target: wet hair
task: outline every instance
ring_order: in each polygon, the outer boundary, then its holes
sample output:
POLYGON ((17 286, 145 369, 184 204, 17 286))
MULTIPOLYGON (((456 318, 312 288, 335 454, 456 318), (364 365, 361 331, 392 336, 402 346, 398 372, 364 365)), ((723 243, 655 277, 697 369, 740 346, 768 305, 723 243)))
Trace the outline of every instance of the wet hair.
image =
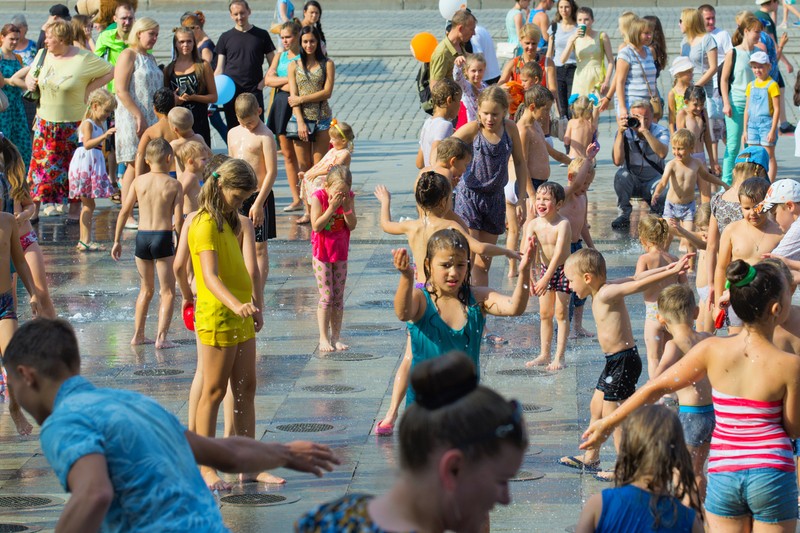
POLYGON ((259 115, 259 104, 254 94, 250 93, 243 93, 236 98, 234 107, 237 118, 246 118, 259 115))
POLYGON ((467 9, 460 9, 453 14, 451 21, 452 27, 468 24, 471 20, 477 22, 477 19, 471 11, 467 9))
POLYGON ((509 402, 492 389, 478 384, 478 375, 474 364, 464 353, 454 351, 420 363, 411 371, 410 382, 416 394, 416 401, 407 407, 398 427, 400 468, 407 471, 419 472, 428 466, 431 454, 443 448, 456 448, 462 451, 467 461, 474 463, 489 458, 496 457, 503 453, 503 444, 509 445, 518 450, 525 450, 528 444, 527 433, 516 402, 509 402))
POLYGON ((11 339, 3 354, 3 365, 7 371, 16 373, 16 368, 20 365, 33 367, 41 376, 52 379, 62 378, 65 374, 78 374, 80 369, 80 356, 77 339, 71 325, 64 319, 55 319, 35 318, 22 324, 11 339))
POLYGON ((94 105, 98 105, 106 112, 112 111, 116 108, 117 102, 115 97, 104 87, 93 90, 87 98, 87 110, 85 114, 85 118, 90 118, 90 112, 94 105))
POLYGON ((701 229, 707 229, 709 225, 710 221, 711 211, 710 206, 710 202, 706 202, 699 205, 696 210, 694 218, 695 227, 701 229))
POLYGON ((784 276, 788 285, 786 286, 790 288, 796 284, 791 270, 782 260, 774 257, 769 258, 764 258, 759 261, 759 263, 769 264, 775 266, 784 276))
POLYGON ((0 157, 2 157, 3 166, 1 169, 5 174, 10 186, 10 195, 13 200, 20 201, 30 198, 25 163, 18 149, 14 143, 4 135, 0 133, 0 157))
POLYGON ((134 47, 138 45, 139 35, 143 32, 159 28, 159 24, 155 19, 148 17, 141 18, 137 18, 133 25, 127 38, 127 46, 134 47))
POLYGON ((520 40, 525 39, 525 38, 529 39, 538 45, 538 43, 542 37, 541 30, 536 24, 531 23, 527 23, 522 26, 520 33, 520 40))
POLYGON ((537 84, 532 86, 527 90, 525 91, 524 104, 526 108, 532 105, 538 108, 550 105, 554 102, 554 98, 552 92, 543 86, 537 84))
POLYGON ((484 102, 489 101, 494 103, 500 105, 504 112, 508 110, 509 105, 507 92, 498 85, 492 85, 482 90, 478 96, 477 103, 477 108, 480 109, 480 107, 484 102))
POLYGON ((684 8, 681 12, 681 18, 685 35, 690 42, 695 37, 707 33, 701 14, 696 8, 684 8))
POLYGON ((674 324, 691 324, 694 319, 694 314, 697 307, 693 290, 688 284, 683 284, 677 283, 667 287, 662 290, 657 299, 658 313, 663 317, 666 322, 674 324))
MULTIPOLYGON (((174 29, 173 34, 173 58, 179 57, 179 45, 178 43, 179 35, 188 35, 193 41, 192 49, 190 53, 191 60, 194 64, 194 70, 197 83, 197 94, 205 94, 206 90, 205 75, 205 64, 202 58, 192 29, 188 27, 182 26, 174 29)), ((175 61, 171 61, 164 69, 165 73, 164 79, 166 84, 170 84, 170 78, 174 75, 175 61)))
POLYGON ((627 32, 628 36, 628 41, 632 46, 639 47, 643 45, 641 41, 641 33, 650 29, 650 23, 644 19, 636 17, 629 23, 627 32))
POLYGON ((0 36, 4 37, 12 33, 20 33, 20 28, 16 25, 12 23, 4 24, 0 30, 0 36))
POLYGON ((198 10, 193 12, 186 12, 181 16, 180 21, 181 25, 188 28, 190 24, 191 25, 198 25, 202 29, 204 27, 206 20, 205 16, 203 12, 198 10))
POLYGON ((690 150, 692 150, 695 144, 696 139, 693 133, 689 130, 685 128, 681 128, 675 132, 672 138, 672 144, 674 147, 683 148, 690 150))
POLYGON ((213 174, 217 169, 221 165, 232 158, 226 154, 222 153, 213 154, 203 169, 202 176, 202 180, 204 183, 211 179, 213 174))
POLYGON ((194 123, 193 113, 184 107, 176 106, 167 114, 168 122, 170 126, 182 132, 192 130, 194 123))
POLYGON ((579 274, 590 274, 594 276, 602 277, 603 279, 607 279, 607 269, 605 259, 599 251, 591 248, 582 248, 569 256, 565 262, 565 267, 567 264, 574 265, 579 274))
MULTIPOLYGON (((326 78, 326 72, 324 63, 326 59, 326 55, 322 49, 322 41, 320 33, 315 26, 304 26, 299 33, 299 42, 302 43, 302 38, 304 35, 311 34, 316 38, 317 45, 313 55, 323 69, 323 85, 326 78)), ((299 56, 306 76, 308 76, 308 67, 307 63, 308 59, 308 55, 301 45, 299 56)))
POLYGON ((758 164, 753 162, 740 162, 735 164, 732 172, 733 182, 735 183, 741 180, 745 180, 752 177, 758 177, 764 179, 768 179, 768 174, 765 168, 758 164))
POLYGON ((594 22, 594 15, 593 11, 590 7, 584 6, 582 6, 577 9, 575 13, 575 16, 577 19, 577 15, 582 14, 588 15, 594 22))
POLYGON ((738 194, 739 199, 744 198, 748 198, 757 204, 763 201, 769 188, 770 182, 760 177, 753 177, 745 180, 739 187, 738 194))
POLYGON ((541 65, 534 61, 530 61, 525 63, 520 70, 520 78, 523 75, 527 75, 529 78, 541 81, 543 73, 541 65))
POLYGON ((180 145, 175 151, 175 157, 177 161, 182 168, 186 168, 186 163, 191 159, 196 159, 202 156, 211 153, 209 149, 204 143, 194 140, 190 140, 180 145))
POLYGON ((572 112, 572 116, 576 118, 581 118, 587 120, 593 120, 594 104, 587 96, 580 96, 571 104, 572 112))
POLYGON ((174 94, 170 87, 161 87, 154 92, 153 99, 153 107, 155 112, 165 116, 167 116, 171 110, 175 107, 175 101, 174 94))
POLYGON ((86 46, 89 37, 86 33, 85 28, 86 24, 92 19, 85 15, 76 14, 71 19, 70 23, 73 33, 73 42, 78 42, 86 46))
POLYGON ((173 149, 167 140, 159 137, 160 138, 155 138, 148 142, 145 151, 145 160, 152 166, 153 163, 162 163, 166 161, 168 157, 174 155, 173 149))
POLYGON ((248 11, 248 12, 252 12, 252 11, 247 1, 248 0, 230 0, 229 5, 229 13, 230 11, 232 6, 236 4, 240 4, 244 6, 248 11))
POLYGON ((198 196, 199 214, 206 213, 213 219, 219 232, 223 231, 225 221, 229 224, 235 235, 239 234, 241 227, 237 211, 225 205, 222 190, 238 190, 252 192, 256 190, 258 184, 255 172, 250 164, 242 159, 228 158, 212 171, 210 172, 198 196))
POLYGON ((352 175, 350 170, 347 166, 339 164, 341 165, 335 165, 331 167, 326 176, 325 183, 326 188, 336 184, 342 184, 346 185, 348 189, 352 187, 352 175))
POLYGON ((53 36, 64 44, 71 46, 74 40, 71 23, 63 20, 55 20, 48 23, 44 26, 45 32, 50 31, 53 36))
POLYGON ((752 265, 755 270, 755 277, 748 283, 741 287, 736 284, 743 282, 748 275, 751 265, 744 260, 735 260, 729 264, 726 270, 726 278, 730 285, 730 302, 736 314, 744 323, 752 323, 761 321, 769 309, 770 304, 780 299, 782 292, 788 289, 788 285, 784 275, 776 266, 763 262, 752 265))
POLYGON ((453 101, 461 99, 462 94, 462 90, 458 84, 453 79, 445 78, 437 83, 431 91, 431 101, 434 108, 439 107, 445 107, 447 104, 447 99, 449 98, 453 101))
POLYGON ((435 287, 431 284, 431 262, 438 251, 444 250, 454 252, 462 252, 466 254, 466 258, 468 263, 466 276, 459 288, 457 297, 463 305, 469 306, 470 292, 470 283, 471 253, 468 241, 462 233, 455 229, 451 228, 437 231, 429 238, 426 249, 426 256, 424 262, 423 269, 427 286, 431 287, 430 292, 433 296, 435 301, 438 301, 438 292, 435 287))
POLYGON ((652 244, 663 250, 666 250, 671 240, 669 225, 666 220, 654 215, 646 215, 639 220, 638 227, 639 238, 642 242, 652 244))
POLYGON ((679 516, 677 509, 680 501, 688 498, 690 506, 702 517, 702 508, 692 465, 691 457, 686 446, 683 430, 678 417, 672 410, 660 405, 649 405, 637 409, 623 422, 620 448, 615 469, 614 483, 617 488, 644 479, 648 479, 647 490, 651 492, 650 499, 650 513, 653 520, 651 530, 672 529, 677 523, 663 523, 659 506, 665 493, 670 494, 678 501, 673 501, 673 513, 667 513, 677 520, 679 516))
POLYGON ((668 58, 666 40, 662 25, 660 20, 657 16, 650 15, 643 17, 648 23, 652 32, 652 43, 649 45, 655 62, 660 72, 667 66, 668 58))
POLYGON ((556 182, 547 180, 538 187, 536 191, 537 196, 540 192, 543 193, 548 193, 555 202, 556 204, 564 202, 566 197, 565 192, 563 186, 556 182))
POLYGON ((449 180, 444 176, 434 171, 427 171, 422 173, 417 181, 415 192, 415 199, 419 207, 424 211, 430 211, 441 205, 443 201, 446 201, 452 193, 452 186, 449 180))
POLYGON ((557 22, 562 22, 564 19, 558 9, 558 5, 561 1, 565 1, 569 3, 571 9, 570 14, 571 18, 567 21, 575 25, 578 8, 577 3, 573 0, 558 0, 556 3, 556 13, 554 21, 557 22))
POLYGON ((636 14, 631 11, 625 11, 619 16, 618 21, 618 26, 621 31, 624 41, 629 41, 630 25, 632 21, 638 18, 636 14))
POLYGON ((696 101, 704 107, 706 100, 706 94, 705 89, 701 86, 689 85, 684 92, 684 98, 685 102, 696 101))
POLYGON ((736 16, 737 27, 732 36, 732 42, 733 46, 738 46, 743 42, 745 31, 751 30, 763 31, 763 24, 751 11, 745 11, 736 16))
POLYGON ((437 146, 437 162, 448 162, 453 158, 460 160, 472 157, 472 145, 455 136, 451 136, 441 140, 437 146))
POLYGON ((316 0, 308 0, 303 7, 303 13, 305 14, 309 7, 316 7, 320 14, 318 21, 314 24, 319 34, 321 42, 326 42, 325 35, 322 28, 321 21, 323 11, 320 3, 316 0))

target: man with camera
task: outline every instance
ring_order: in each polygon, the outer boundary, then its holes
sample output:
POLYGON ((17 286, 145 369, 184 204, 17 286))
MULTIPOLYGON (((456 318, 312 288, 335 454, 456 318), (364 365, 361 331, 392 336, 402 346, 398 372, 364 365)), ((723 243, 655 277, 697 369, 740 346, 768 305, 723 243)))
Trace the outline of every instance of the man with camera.
MULTIPOLYGON (((611 224, 612 229, 623 230, 629 228, 632 209, 630 202, 631 197, 638 197, 650 203, 653 191, 662 176, 669 147, 670 136, 668 128, 652 122, 653 111, 649 100, 639 100, 630 105, 630 115, 618 117, 619 128, 615 138, 612 155, 613 163, 619 167, 614 180, 614 188, 618 199, 617 204, 619 215, 611 224)), ((654 208, 660 215, 663 211, 665 193, 654 208)))

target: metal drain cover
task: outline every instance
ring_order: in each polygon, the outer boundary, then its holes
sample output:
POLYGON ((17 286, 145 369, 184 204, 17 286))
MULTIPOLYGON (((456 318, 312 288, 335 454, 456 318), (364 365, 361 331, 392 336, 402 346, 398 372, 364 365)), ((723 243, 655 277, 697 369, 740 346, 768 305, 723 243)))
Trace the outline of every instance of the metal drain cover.
POLYGON ((523 412, 530 413, 534 413, 551 411, 552 407, 548 406, 535 404, 531 403, 522 403, 523 412))
POLYGON ((64 504, 63 500, 39 495, 5 495, 0 497, 0 509, 30 509, 49 506, 59 504, 64 504))
POLYGON ((322 423, 291 423, 287 424, 280 424, 273 426, 273 429, 283 432, 304 433, 308 433, 323 432, 332 430, 336 427, 332 424, 322 423))
POLYGON ((336 351, 338 352, 321 353, 317 355, 318 359, 337 361, 360 361, 377 359, 382 356, 366 353, 343 351, 336 351))
POLYGON ((291 498, 283 495, 268 493, 244 493, 242 494, 232 494, 221 497, 220 502, 227 505, 248 506, 270 506, 293 503, 299 500, 299 496, 291 498))
POLYGON ((520 470, 515 477, 508 480, 511 481, 516 482, 537 480, 545 477, 545 474, 541 472, 533 470, 520 470))
POLYGON ((40 531, 43 528, 35 526, 29 526, 21 524, 13 523, 0 523, 0 533, 32 532, 40 531))
POLYGON ((335 384, 324 384, 322 385, 314 385, 302 387, 302 390, 310 392, 315 392, 327 394, 343 394, 357 392, 361 392, 366 389, 362 387, 355 387, 347 385, 335 384))
POLYGON ((153 376, 158 377, 179 375, 184 373, 184 371, 179 369, 161 368, 154 368, 150 369, 146 369, 135 371, 134 374, 140 376, 153 376))
POLYGON ((379 308, 390 309, 394 309, 394 299, 386 299, 372 300, 368 300, 361 303, 359 307, 379 308))
POLYGON ((497 375, 508 376, 514 376, 533 377, 548 376, 553 374, 545 370, 540 369, 536 368, 513 368, 511 369, 500 370, 496 372, 497 375))

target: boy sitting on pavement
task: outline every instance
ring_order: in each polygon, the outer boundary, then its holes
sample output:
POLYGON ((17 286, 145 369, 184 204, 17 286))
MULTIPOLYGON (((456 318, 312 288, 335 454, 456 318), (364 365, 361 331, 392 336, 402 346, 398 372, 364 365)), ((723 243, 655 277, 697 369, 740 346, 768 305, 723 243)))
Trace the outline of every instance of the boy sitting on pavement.
MULTIPOLYGON (((606 354, 605 367, 598 381, 590 405, 591 420, 595 421, 608 415, 618 408, 620 404, 634 393, 642 368, 642 363, 633 334, 625 297, 641 292, 650 285, 686 271, 691 254, 685 255, 675 263, 659 268, 650 270, 637 277, 607 281, 605 258, 597 250, 585 248, 571 255, 565 263, 564 270, 572 291, 579 297, 587 297, 590 293, 593 299, 592 310, 597 324, 598 340, 602 351, 606 354)), ((561 465, 593 472, 600 472, 600 447, 587 449, 582 456, 564 456, 559 461, 561 465)), ((613 435, 615 446, 619 446, 620 430, 616 429, 613 435)), ((609 473, 603 472, 602 480, 607 480, 609 473)))

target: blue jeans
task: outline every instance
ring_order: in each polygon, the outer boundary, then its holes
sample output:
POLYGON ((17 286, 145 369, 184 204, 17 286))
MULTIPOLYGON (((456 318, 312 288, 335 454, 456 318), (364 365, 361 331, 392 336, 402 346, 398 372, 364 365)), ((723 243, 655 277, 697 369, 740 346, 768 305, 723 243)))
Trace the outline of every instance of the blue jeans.
POLYGON ((731 518, 752 515, 755 520, 766 523, 775 523, 798 518, 797 497, 798 493, 796 473, 783 471, 773 468, 757 468, 732 472, 719 472, 709 473, 705 507, 708 512, 718 516, 731 518))

